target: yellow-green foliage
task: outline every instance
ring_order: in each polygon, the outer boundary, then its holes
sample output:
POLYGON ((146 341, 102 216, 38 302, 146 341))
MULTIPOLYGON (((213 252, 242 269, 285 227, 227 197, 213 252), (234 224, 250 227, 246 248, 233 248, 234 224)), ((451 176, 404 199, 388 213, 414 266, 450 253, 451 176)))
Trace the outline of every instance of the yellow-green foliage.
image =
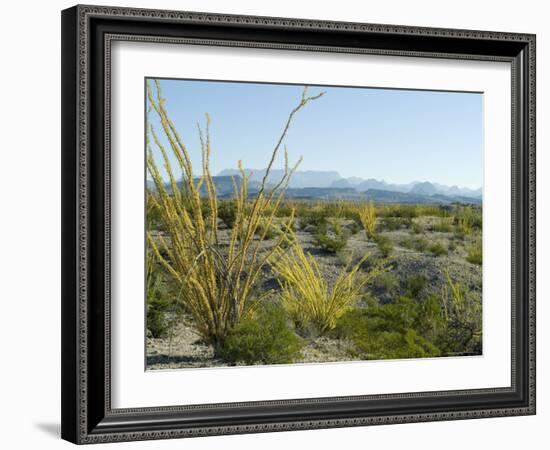
POLYGON ((376 275, 380 273, 380 269, 374 269, 366 275, 359 270, 367 255, 351 268, 349 264, 343 268, 332 286, 327 283, 315 258, 310 254, 305 254, 301 246, 293 245, 288 252, 277 250, 272 265, 278 277, 281 288, 281 302, 298 328, 305 330, 312 329, 321 334, 334 328, 338 319, 355 305, 361 296, 363 287, 376 275))
POLYGON ((476 347, 481 346, 481 322, 482 318, 481 309, 481 301, 469 292, 458 282, 453 281, 447 269, 444 272, 447 282, 442 288, 442 308, 445 321, 448 324, 447 329, 446 341, 453 343, 450 345, 460 351, 477 351, 476 347))
POLYGON ((467 254, 466 259, 467 261, 473 264, 482 265, 482 244, 481 239, 482 238, 478 237, 471 246, 466 247, 467 254))
POLYGON ((362 202, 342 200, 336 200, 308 201, 291 199, 285 201, 278 211, 278 216, 281 217, 288 215, 291 210, 295 210, 297 217, 323 216, 326 217, 339 217, 354 220, 361 222, 359 211, 363 210, 366 206, 373 208, 372 215, 376 218, 392 217, 394 218, 403 219, 402 224, 412 223, 411 219, 424 216, 447 218, 451 217, 451 212, 454 207, 447 206, 396 204, 375 204, 371 201, 366 203, 362 202))
POLYGON ((428 216, 439 217, 445 218, 449 216, 449 212, 446 206, 437 206, 426 204, 419 204, 415 206, 416 213, 416 217, 428 216))
POLYGON ((357 209, 357 213, 362 224, 365 230, 367 236, 370 240, 375 236, 376 232, 376 211, 373 203, 374 202, 370 201, 366 204, 359 205, 357 209))
POLYGON ((391 205, 386 205, 381 208, 380 215, 384 217, 391 217, 411 219, 417 217, 418 213, 416 205, 398 204, 393 204, 391 205))
POLYGON ((413 222, 412 225, 412 233, 415 234, 420 234, 424 233, 424 229, 422 225, 417 222, 413 222))
POLYGON ((446 218, 441 218, 440 220, 436 222, 433 226, 433 231, 447 233, 452 231, 452 224, 450 220, 446 218))
POLYGON ((436 257, 449 254, 448 253, 448 249, 440 242, 435 242, 429 246, 428 251, 433 254, 432 255, 436 257))
POLYGON ((481 213, 478 209, 474 210, 475 209, 470 206, 459 208, 455 217, 455 222, 457 226, 458 231, 463 234, 467 235, 471 234, 474 228, 480 229, 482 220, 481 213))
POLYGON ((450 316, 454 314, 460 319, 466 319, 467 316, 471 315, 472 310, 477 310, 472 301, 468 301, 468 297, 462 285, 458 282, 454 282, 447 269, 444 272, 447 282, 442 288, 442 296, 445 316, 448 320, 450 316))
POLYGON ((152 125, 148 127, 147 140, 147 169, 156 186, 156 195, 150 196, 148 200, 157 211, 167 236, 147 234, 148 246, 167 273, 180 288, 182 305, 193 317, 193 324, 204 340, 211 343, 216 349, 220 348, 230 328, 251 314, 257 299, 255 291, 256 283, 263 268, 285 240, 283 232, 266 253, 260 253, 261 245, 260 240, 254 238, 260 226, 269 231, 290 179, 298 164, 290 169, 285 149, 285 167, 284 174, 276 186, 268 189, 266 184, 268 176, 295 114, 310 102, 321 96, 308 97, 306 88, 298 104, 291 112, 273 151, 263 180, 255 197, 250 200, 247 185, 248 177, 239 161, 242 181, 239 186, 234 179, 235 216, 228 245, 221 247, 218 242, 218 201, 215 187, 210 171, 211 146, 209 129, 211 120, 207 117, 205 133, 199 128, 202 156, 202 176, 197 180, 187 148, 168 114, 158 81, 156 81, 156 96, 151 86, 147 85, 147 95, 152 111, 158 115, 163 133, 168 145, 167 150, 152 125), (160 151, 169 182, 166 186, 153 155, 153 144, 160 151), (182 187, 178 186, 169 158, 169 152, 173 155, 182 173, 182 187), (210 213, 205 214, 206 207, 210 213))

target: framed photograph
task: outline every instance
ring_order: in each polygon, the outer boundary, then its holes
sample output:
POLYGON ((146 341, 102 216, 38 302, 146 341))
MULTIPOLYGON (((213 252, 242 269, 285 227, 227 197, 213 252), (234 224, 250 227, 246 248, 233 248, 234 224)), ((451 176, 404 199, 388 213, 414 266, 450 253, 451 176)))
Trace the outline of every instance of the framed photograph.
POLYGON ((62 12, 62 437, 76 444, 535 414, 535 35, 524 34, 88 6, 76 6, 62 12))

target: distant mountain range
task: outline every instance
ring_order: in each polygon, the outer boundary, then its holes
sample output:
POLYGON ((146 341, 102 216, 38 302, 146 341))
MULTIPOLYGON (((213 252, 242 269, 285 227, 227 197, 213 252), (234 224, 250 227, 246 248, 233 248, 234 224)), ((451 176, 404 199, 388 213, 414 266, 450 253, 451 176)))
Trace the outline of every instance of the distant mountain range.
MULTIPOLYGON (((292 176, 289 187, 294 188, 307 188, 311 187, 318 188, 339 187, 332 184, 343 178, 335 171, 296 171, 292 176)), ((247 176, 251 174, 250 181, 255 181, 261 183, 265 175, 266 169, 244 169, 247 176)), ((272 169, 269 175, 267 182, 274 185, 284 176, 284 170, 280 169, 272 169)), ((217 176, 240 176, 239 170, 235 169, 226 169, 219 172, 217 176)))
MULTIPOLYGON (((367 179, 356 177, 343 178, 337 171, 296 171, 292 176, 289 187, 292 189, 301 188, 352 188, 359 192, 365 192, 371 189, 405 193, 419 194, 428 196, 438 194, 449 196, 480 198, 482 194, 481 189, 473 189, 455 186, 448 186, 437 183, 432 183, 427 181, 421 182, 417 181, 405 184, 390 184, 383 180, 367 179)), ((246 174, 251 176, 251 181, 261 182, 265 174, 265 169, 256 170, 252 169, 245 169, 246 174)), ((283 175, 283 170, 272 170, 268 179, 268 183, 276 183, 283 175)), ((239 171, 235 169, 226 169, 219 172, 218 176, 227 176, 240 175, 239 171)))
MULTIPOLYGON (((337 171, 296 171, 292 177, 285 198, 304 199, 322 199, 371 200, 384 203, 422 203, 445 204, 456 202, 480 204, 482 195, 481 188, 473 189, 455 186, 448 186, 427 181, 421 182, 417 181, 405 184, 391 184, 381 180, 353 177, 347 178, 341 177, 337 171)), ((212 178, 219 197, 228 198, 234 195, 233 180, 239 187, 242 181, 239 170, 233 169, 225 169, 212 178)), ((251 194, 258 190, 265 175, 265 169, 257 170, 245 169, 245 173, 251 177, 247 188, 251 194)), ((267 180, 268 186, 274 186, 284 174, 283 170, 272 170, 267 180)), ((149 179, 147 185, 148 189, 154 190, 154 185, 149 179)), ((203 185, 202 194, 206 194, 206 189, 203 185)))

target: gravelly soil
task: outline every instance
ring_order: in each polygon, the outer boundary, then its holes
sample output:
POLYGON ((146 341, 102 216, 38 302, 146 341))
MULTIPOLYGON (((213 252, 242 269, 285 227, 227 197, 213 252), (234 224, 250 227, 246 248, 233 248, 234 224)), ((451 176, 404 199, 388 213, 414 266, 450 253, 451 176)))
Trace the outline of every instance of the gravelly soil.
MULTIPOLYGON (((404 295, 407 288, 407 279, 413 275, 423 274, 428 281, 424 293, 439 295, 446 280, 445 270, 450 273, 454 281, 458 281, 481 299, 482 279, 482 271, 481 266, 467 262, 465 247, 473 242, 474 237, 457 238, 453 232, 448 233, 429 231, 419 234, 413 234, 412 230, 405 228, 393 231, 384 231, 379 233, 392 241, 394 248, 388 259, 391 269, 389 273, 396 277, 395 285, 389 290, 371 285, 367 290, 382 303, 390 302, 399 295, 404 295), (422 251, 406 248, 411 239, 423 239, 430 244, 438 242, 450 249, 448 255, 434 256, 427 250, 422 251)), ((147 369, 163 369, 199 367, 221 367, 229 365, 220 359, 215 359, 212 348, 202 343, 194 332, 189 320, 174 327, 171 337, 161 339, 147 338, 147 369)), ((308 228, 296 231, 297 239, 306 252, 310 252, 317 260, 323 273, 330 284, 350 259, 358 260, 367 252, 376 257, 381 257, 377 245, 372 241, 368 241, 363 230, 349 237, 346 248, 338 255, 330 254, 321 250, 314 245, 314 237, 308 228)), ((302 351, 302 362, 348 361, 352 359, 348 353, 349 347, 348 343, 324 337, 320 337, 309 341, 302 351)), ((263 274, 262 289, 277 289, 278 283, 268 268, 263 274)), ((426 230, 438 219, 427 217, 413 219, 426 230)), ((221 243, 228 240, 229 230, 221 230, 221 243)), ((263 241, 262 248, 269 249, 271 241, 263 241)))
MULTIPOLYGON (((147 338, 147 369, 152 370, 186 368, 217 367, 226 367, 230 365, 221 359, 215 358, 211 347, 202 343, 189 325, 181 323, 174 327, 172 338, 161 339, 147 338)), ((348 342, 319 337, 310 341, 302 350, 302 363, 348 361, 353 360, 348 353, 349 346, 348 342)))

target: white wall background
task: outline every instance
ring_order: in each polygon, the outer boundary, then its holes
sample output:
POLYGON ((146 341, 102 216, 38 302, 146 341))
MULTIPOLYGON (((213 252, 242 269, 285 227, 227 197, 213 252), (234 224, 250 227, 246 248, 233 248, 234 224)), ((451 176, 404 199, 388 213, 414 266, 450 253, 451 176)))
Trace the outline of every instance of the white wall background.
MULTIPOLYGON (((56 449, 71 446, 59 438, 60 368, 60 10, 73 5, 71 1, 56 0, 47 2, 29 1, 10 2, 2 6, 0 92, 1 166, 0 274, 1 278, 0 339, 0 446, 7 449, 27 448, 56 449)), ((550 391, 547 386, 549 355, 550 327, 545 327, 549 309, 545 302, 550 290, 545 276, 550 270, 547 254, 550 250, 548 233, 549 207, 544 194, 550 190, 550 177, 544 175, 550 168, 547 148, 550 142, 546 125, 550 120, 550 89, 545 80, 550 79, 550 32, 545 1, 465 0, 458 2, 391 0, 370 3, 348 0, 335 2, 283 0, 261 2, 250 0, 157 0, 110 0, 106 4, 128 6, 367 22, 536 33, 538 50, 538 201, 538 416, 390 426, 203 438, 188 440, 116 444, 117 448, 156 449, 172 448, 205 449, 308 448, 329 449, 341 447, 432 449, 497 448, 501 450, 521 447, 543 448, 548 439, 545 425, 550 423, 550 391)))

